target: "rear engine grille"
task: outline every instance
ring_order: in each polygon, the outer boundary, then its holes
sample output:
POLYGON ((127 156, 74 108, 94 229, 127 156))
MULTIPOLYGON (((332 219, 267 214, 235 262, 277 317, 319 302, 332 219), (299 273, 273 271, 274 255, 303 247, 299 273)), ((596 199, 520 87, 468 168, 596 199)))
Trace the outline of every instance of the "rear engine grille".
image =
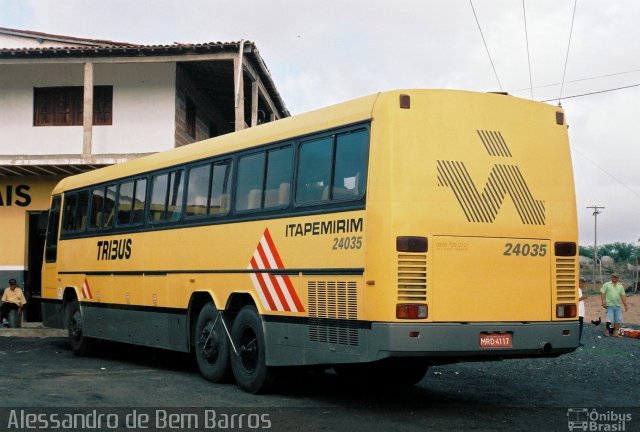
POLYGON ((308 281, 309 330, 310 341, 355 346, 359 345, 358 334, 357 314, 358 310, 357 287, 356 282, 314 281, 308 281))
POLYGON ((576 292, 577 292, 575 283, 576 279, 576 260, 572 257, 556 257, 556 278, 557 296, 556 298, 557 302, 571 302, 576 301, 576 292))
POLYGON ((422 254, 398 254, 398 271, 397 275, 398 285, 398 301, 407 302, 422 302, 427 300, 427 278, 426 255, 422 254))

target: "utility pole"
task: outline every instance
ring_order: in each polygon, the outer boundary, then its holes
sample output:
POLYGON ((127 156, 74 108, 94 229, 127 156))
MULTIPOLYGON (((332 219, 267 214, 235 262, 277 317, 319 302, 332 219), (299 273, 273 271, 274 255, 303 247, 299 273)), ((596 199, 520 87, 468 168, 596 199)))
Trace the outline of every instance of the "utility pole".
MULTIPOLYGON (((606 207, 600 207, 595 205, 593 206, 588 206, 587 209, 593 209, 594 223, 594 254, 593 273, 594 287, 595 289, 596 272, 596 268, 598 260, 597 241, 597 215, 601 213, 600 211, 606 207)), ((602 278, 601 279, 600 283, 603 283, 602 278)))

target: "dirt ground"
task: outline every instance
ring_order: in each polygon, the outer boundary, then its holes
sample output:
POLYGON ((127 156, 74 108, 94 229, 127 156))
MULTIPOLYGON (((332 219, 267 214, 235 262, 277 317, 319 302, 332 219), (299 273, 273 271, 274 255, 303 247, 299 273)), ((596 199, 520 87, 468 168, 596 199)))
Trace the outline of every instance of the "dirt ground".
MULTIPOLYGON (((606 310, 602 307, 599 293, 593 293, 588 289, 587 295, 588 297, 585 301, 585 322, 590 324, 591 320, 596 320, 602 316, 603 322, 606 321, 606 310)), ((624 321, 625 325, 640 325, 640 293, 633 295, 627 295, 627 302, 628 308, 627 312, 624 312, 624 321)))

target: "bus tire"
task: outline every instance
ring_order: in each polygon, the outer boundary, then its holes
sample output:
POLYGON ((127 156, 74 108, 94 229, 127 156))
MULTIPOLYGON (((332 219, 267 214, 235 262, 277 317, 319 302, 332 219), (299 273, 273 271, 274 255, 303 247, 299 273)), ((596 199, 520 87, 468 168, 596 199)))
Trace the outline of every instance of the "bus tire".
POLYGON ((91 350, 92 340, 85 336, 83 328, 83 321, 78 299, 73 299, 68 308, 67 325, 69 341, 73 354, 77 356, 85 356, 89 354, 91 350))
POLYGON ((230 343, 223 325, 219 320, 223 318, 221 316, 217 322, 218 312, 213 303, 206 303, 200 311, 196 324, 194 337, 195 343, 195 355, 200 372, 203 377, 208 380, 216 383, 227 380, 231 377, 230 358, 230 343))
POLYGON ((234 377, 238 386, 244 391, 255 394, 269 391, 275 383, 275 369, 266 365, 265 339, 262 327, 262 321, 255 306, 245 306, 240 311, 234 321, 232 329, 232 339, 238 353, 231 356, 231 363, 234 377))
POLYGON ((389 372, 389 376, 392 377, 394 383, 398 385, 404 385, 409 386, 418 384, 425 376, 429 367, 425 360, 417 359, 408 359, 394 359, 395 361, 390 362, 389 372))

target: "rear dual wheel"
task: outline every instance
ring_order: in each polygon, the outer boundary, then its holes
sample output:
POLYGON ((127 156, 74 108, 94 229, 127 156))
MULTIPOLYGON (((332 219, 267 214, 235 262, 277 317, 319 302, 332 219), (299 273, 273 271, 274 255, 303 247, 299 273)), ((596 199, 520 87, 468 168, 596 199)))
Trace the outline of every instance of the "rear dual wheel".
POLYGON ((269 391, 276 384, 276 370, 272 367, 266 365, 265 338, 262 325, 262 321, 255 306, 244 306, 234 320, 231 335, 238 354, 231 355, 231 364, 234 377, 238 386, 245 391, 256 394, 269 391))

